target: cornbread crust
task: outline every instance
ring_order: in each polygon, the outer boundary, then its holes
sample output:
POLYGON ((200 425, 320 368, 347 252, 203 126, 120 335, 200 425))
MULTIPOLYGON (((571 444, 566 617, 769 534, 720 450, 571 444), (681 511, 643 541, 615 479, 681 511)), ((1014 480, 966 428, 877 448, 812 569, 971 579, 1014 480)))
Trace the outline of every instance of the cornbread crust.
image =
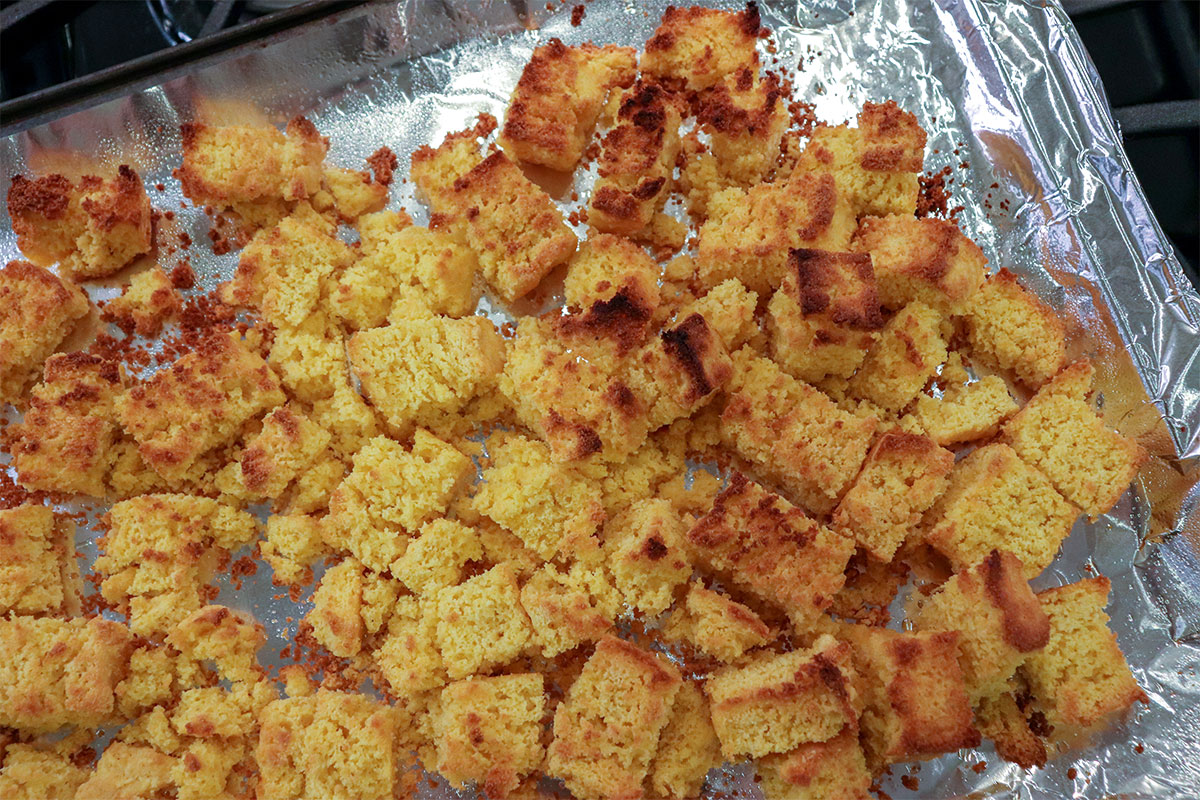
POLYGON ((1058 314, 1042 300, 1021 286, 1016 276, 1005 268, 1001 268, 982 285, 966 312, 966 327, 972 355, 993 368, 1011 371, 1026 386, 1036 389, 1059 372, 1066 364, 1066 326, 1058 314))
POLYGON ((766 800, 869 800, 872 777, 867 767, 855 726, 847 725, 838 735, 826 741, 806 743, 787 753, 765 756, 757 762, 758 773, 762 780, 760 785, 766 800))
POLYGON ((44 361, 70 333, 74 322, 87 315, 90 308, 88 297, 80 288, 44 269, 24 261, 11 261, 0 272, 0 340, 0 402, 17 404, 24 390, 39 376, 44 361))
POLYGON ((609 45, 598 47, 590 43, 569 47, 553 37, 546 44, 536 48, 523 70, 510 101, 499 141, 502 148, 518 160, 564 171, 573 170, 591 139, 599 115, 610 90, 632 84, 636 74, 636 53, 632 48, 609 45))
POLYGON ((0 616, 37 615, 75 615, 79 613, 82 585, 76 560, 74 524, 45 506, 29 504, 10 509, 0 509, 0 616))
POLYGON ((748 3, 743 11, 734 12, 695 7, 686 8, 668 7, 652 37, 647 41, 639 65, 641 72, 659 82, 693 91, 709 88, 736 71, 746 70, 757 76, 759 59, 755 50, 761 24, 757 4, 748 3))
POLYGON ((774 636, 771 628, 752 610, 717 591, 711 590, 698 583, 691 583, 689 587, 682 607, 677 607, 663 625, 663 633, 668 639, 686 641, 707 655, 727 664, 737 661, 748 651, 766 643, 774 636))
POLYGON ((936 310, 915 300, 901 309, 886 323, 864 359, 860 368, 849 380, 848 389, 851 396, 871 402, 888 412, 899 412, 913 401, 947 358, 947 347, 940 331, 940 316, 936 310))
POLYGON ((601 640, 555 712, 553 727, 553 739, 548 749, 547 774, 562 779, 573 795, 581 800, 634 800, 642 796, 644 782, 682 680, 674 666, 654 654, 609 635, 601 640))
POLYGON ((107 302, 102 309, 102 318, 117 325, 124 332, 146 337, 156 336, 161 330, 166 321, 178 315, 182 309, 182 299, 168 276, 161 268, 154 266, 133 276, 129 284, 123 287, 121 295, 107 302))
POLYGON ((671 716, 660 735, 658 747, 652 763, 648 780, 652 796, 666 798, 699 797, 707 772, 721 763, 720 742, 713 727, 708 700, 699 686, 695 683, 685 682, 680 687, 671 706, 671 716))
POLYGON ((616 585, 629 605, 650 617, 656 616, 672 605, 674 589, 685 582, 692 573, 684 538, 686 526, 667 500, 651 499, 636 502, 606 523, 604 530, 605 550, 616 585))

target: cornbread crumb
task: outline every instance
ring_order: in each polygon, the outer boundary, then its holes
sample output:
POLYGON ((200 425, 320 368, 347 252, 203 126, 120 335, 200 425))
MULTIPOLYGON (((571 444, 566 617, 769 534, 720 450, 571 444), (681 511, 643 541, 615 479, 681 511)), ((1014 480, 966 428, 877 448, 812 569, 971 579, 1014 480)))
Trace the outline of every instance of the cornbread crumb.
POLYGON ((689 587, 683 606, 675 611, 663 626, 663 632, 670 639, 687 641, 707 655, 727 664, 735 662, 748 651, 769 641, 772 637, 771 629, 754 611, 719 592, 704 588, 700 583, 693 583, 689 587))
POLYGON ((322 212, 332 212, 339 222, 352 223, 365 214, 379 212, 386 204, 388 197, 388 189, 386 184, 374 179, 368 171, 326 166, 322 171, 322 188, 312 198, 313 207, 322 212))
POLYGON ((852 396, 869 401, 888 411, 900 411, 915 399, 947 357, 946 343, 940 332, 940 318, 938 312, 920 302, 912 302, 897 312, 885 325, 864 360, 860 369, 850 378, 848 389, 852 396))
POLYGON ((16 404, 23 392, 38 376, 46 359, 70 333, 74 322, 87 315, 91 303, 80 288, 42 268, 24 261, 11 261, 0 272, 0 363, 0 402, 16 404))
POLYGON ((1036 390, 1066 365, 1066 329, 1063 321, 1055 311, 1038 297, 1021 286, 1016 276, 1003 267, 982 285, 967 310, 967 331, 972 355, 993 368, 1011 370, 1022 383, 1036 390))
POLYGON ((551 658, 585 643, 598 640, 611 631, 620 606, 620 594, 603 566, 593 567, 577 562, 564 572, 549 564, 544 565, 527 580, 521 589, 521 603, 530 620, 533 640, 539 646, 544 657, 551 658))
POLYGON ((311 628, 313 638, 337 657, 349 658, 357 655, 361 649, 364 627, 361 612, 363 597, 363 565, 353 558, 349 558, 326 570, 312 596, 312 609, 303 620, 311 628))
POLYGON ((531 634, 530 622, 520 603, 520 594, 516 576, 508 564, 501 564, 457 586, 443 588, 437 595, 437 643, 450 678, 458 679, 509 663, 524 650, 531 634))
POLYGON ((0 509, 0 616, 77 614, 80 608, 80 592, 82 587, 75 555, 75 535, 73 523, 44 506, 24 504, 12 509, 0 509))
POLYGON ((668 798, 698 797, 708 771, 721 763, 720 743, 713 728, 708 701, 699 686, 689 681, 680 686, 671 707, 671 715, 661 734, 648 779, 653 796, 668 798))
POLYGON ((667 84, 677 84, 691 92, 709 88, 736 71, 745 70, 757 75, 759 59, 755 50, 761 22, 756 4, 748 3, 744 11, 734 12, 695 7, 687 8, 668 7, 652 37, 647 42, 638 67, 643 73, 667 84))
POLYGON ((637 501, 607 523, 604 530, 605 547, 615 582, 627 603, 650 617, 656 616, 672 604, 674 589, 690 577, 691 570, 684 540, 685 526, 667 500, 651 500, 637 501))
POLYGON ((883 562, 870 555, 864 550, 858 548, 847 566, 845 585, 834 597, 829 612, 831 616, 863 624, 877 626, 888 624, 891 618, 889 607, 908 578, 910 567, 904 558, 904 550, 897 551, 901 554, 889 562, 883 562))
POLYGON ((998 432, 1002 423, 1017 412, 1018 406, 1011 396, 1003 379, 990 374, 968 384, 954 384, 946 388, 941 399, 919 394, 913 413, 918 423, 939 446, 945 447, 989 438, 998 432))
POLYGON ((129 284, 123 287, 121 295, 109 301, 103 308, 102 318, 115 324, 125 332, 145 337, 156 336, 167 321, 179 314, 182 309, 182 299, 167 274, 159 267, 154 266, 133 276, 129 284))
POLYGON ((838 735, 826 741, 805 743, 788 753, 768 756, 758 761, 759 774, 762 778, 761 787, 766 800, 869 800, 872 781, 854 725, 847 725, 838 735))
POLYGON ((447 519, 436 519, 424 525, 420 530, 419 536, 409 543, 403 556, 393 564, 392 571, 412 592, 424 596, 435 596, 443 588, 458 584, 464 574, 464 568, 469 562, 483 560, 483 550, 476 531, 456 521, 447 519))

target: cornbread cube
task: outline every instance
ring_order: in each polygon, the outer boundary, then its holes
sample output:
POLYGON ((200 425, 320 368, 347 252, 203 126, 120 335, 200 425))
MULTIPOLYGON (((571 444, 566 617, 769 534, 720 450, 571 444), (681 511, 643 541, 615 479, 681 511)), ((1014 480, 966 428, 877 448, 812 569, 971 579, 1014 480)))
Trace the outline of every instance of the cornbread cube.
POLYGON ((473 508, 498 523, 518 537, 522 543, 545 560, 550 560, 567 542, 589 536, 605 520, 600 488, 588 479, 582 470, 570 464, 555 463, 547 445, 521 436, 488 439, 488 448, 492 463, 482 473, 483 484, 473 499, 473 508))
POLYGON ((954 453, 937 446, 930 437, 900 432, 889 432, 880 436, 872 447, 861 471, 833 514, 833 529, 851 538, 862 548, 881 561, 889 562, 910 531, 915 530, 923 514, 946 488, 948 475, 954 465, 954 453))
POLYGON ((947 357, 947 347, 940 331, 940 316, 936 310, 918 301, 914 301, 897 312, 885 325, 864 360, 860 369, 850 379, 848 387, 851 396, 867 400, 888 411, 900 411, 915 399, 947 357))
POLYGON ((315 695, 276 700, 264 708, 255 756, 259 767, 258 797, 262 800, 322 800, 335 797, 351 797, 363 800, 391 800, 396 776, 395 738, 396 734, 396 715, 388 706, 361 694, 340 693, 321 689, 315 695))
POLYGON ((647 399, 648 427, 654 430, 682 418, 689 417, 708 403, 729 381, 733 371, 732 362, 719 334, 700 313, 693 312, 682 317, 649 342, 636 354, 630 380, 637 391, 647 399))
POLYGON ((398 435, 406 435, 416 425, 432 427, 445 418, 458 412, 473 398, 494 386, 504 364, 504 343, 494 325, 485 317, 471 316, 461 319, 430 317, 398 320, 382 328, 359 331, 348 340, 348 351, 352 365, 362 382, 364 394, 398 435))
POLYGON ((350 552, 366 566, 379 572, 388 572, 404 553, 409 538, 426 523, 445 512, 456 497, 466 488, 475 472, 471 460, 453 446, 418 428, 411 449, 383 436, 373 439, 354 456, 352 470, 331 497, 329 513, 322 523, 322 536, 331 548, 350 552))
POLYGON ((167 706, 184 690, 210 684, 213 676, 198 662, 183 656, 171 647, 147 643, 135 647, 130 654, 126 677, 116 686, 117 708, 123 718, 140 717, 149 712, 156 706, 167 706))
MULTIPOLYGON (((322 171, 322 188, 311 197, 313 208, 324 213, 332 212, 339 222, 351 224, 364 215, 381 211, 386 204, 388 197, 388 185, 380 179, 374 179, 369 171, 325 166, 322 171)), ((378 162, 373 162, 372 165, 379 174, 378 162)), ((391 154, 394 164, 389 168, 395 170, 395 155, 391 154)))
POLYGON ((235 463, 228 466, 217 477, 218 488, 240 500, 259 502, 267 499, 280 500, 291 486, 313 467, 326 453, 332 438, 330 434, 292 406, 285 404, 264 417, 261 431, 249 441, 235 463))
POLYGON ((673 591, 690 577, 691 569, 684 539, 685 525, 666 499, 637 501, 605 525, 605 547, 615 582, 627 603, 650 617, 656 616, 669 607, 673 600, 673 591))
POLYGON ((853 625, 842 629, 854 647, 856 666, 862 678, 858 685, 862 689, 864 706, 859 722, 868 764, 873 772, 884 765, 898 761, 922 760, 959 749, 979 746, 981 738, 973 723, 972 709, 957 658, 958 631, 899 633, 883 628, 853 625))
POLYGON ((1111 587, 1110 580, 1101 576, 1039 592, 1037 598, 1049 619, 1049 640, 1042 650, 1030 654, 1022 668, 1037 706, 1053 730, 1053 738, 1061 740, 1094 729, 1138 701, 1147 702, 1146 696, 1135 680, 1108 624, 1109 618, 1104 610, 1111 587))
POLYGON ((82 494, 103 498, 105 492, 105 479, 114 459, 114 446, 119 435, 113 403, 123 388, 124 376, 120 365, 79 351, 68 354, 56 354, 46 360, 42 382, 34 387, 23 420, 5 432, 19 483, 27 489, 82 494))
POLYGON ((898 557, 889 562, 884 562, 869 555, 866 550, 858 549, 847 566, 845 586, 834 597, 829 612, 833 617, 868 625, 880 626, 887 625, 891 618, 889 607, 908 578, 910 568, 903 557, 898 557))
POLYGON ((663 628, 665 635, 674 640, 683 640, 693 645, 707 655, 727 664, 735 661, 748 651, 765 643, 772 638, 771 630, 754 611, 719 592, 704 588, 700 583, 690 584, 682 609, 674 611, 663 628))
POLYGON ((177 733, 204 739, 220 738, 226 739, 250 735, 257 724, 252 712, 262 709, 251 709, 249 692, 243 687, 238 692, 230 692, 218 686, 186 690, 181 694, 175 707, 170 714, 170 723, 177 733))
POLYGON ((863 218, 854 236, 851 249, 871 254, 879 296, 884 307, 895 310, 915 301, 919 301, 945 314, 962 315, 972 306, 972 300, 985 278, 986 259, 979 247, 962 233, 955 222, 931 217, 919 218, 903 215, 863 218))
POLYGON ((765 800, 867 800, 872 796, 869 792, 872 782, 855 727, 849 724, 836 736, 825 742, 811 742, 803 744, 788 753, 768 756, 758 761, 758 773, 762 778, 761 786, 765 800))
POLYGON ((500 138, 500 145, 516 159, 562 171, 573 170, 591 139, 598 117, 610 90, 630 85, 636 76, 636 54, 632 48, 611 46, 598 47, 590 43, 569 48, 555 37, 536 49, 523 70, 512 96, 500 138))
POLYGON ((1059 372, 1066 364, 1065 323, 1055 310, 1022 286, 1012 272, 1002 267, 981 286, 967 309, 967 333, 972 355, 983 363, 998 369, 1009 370, 1026 386, 1036 389, 1059 372))
POLYGON ((1028 717, 1011 692, 982 699, 976 710, 976 723, 984 737, 992 740, 999 756, 1026 769, 1045 766, 1047 759, 1046 743, 1032 730, 1028 717))
POLYGON ((755 49, 761 24, 757 5, 749 2, 744 10, 737 12, 724 11, 695 7, 688 8, 668 7, 655 33, 646 43, 639 65, 642 72, 662 82, 678 84, 690 91, 706 89, 718 83, 726 76, 741 70, 757 73, 758 57, 755 49))
POLYGON ((965 385, 952 385, 945 390, 941 399, 919 394, 913 413, 919 424, 939 446, 945 447, 991 437, 999 431, 1001 424, 1019 410, 1002 378, 993 375, 965 385))
POLYGON ((686 536, 694 557, 705 567, 727 577, 744 590, 784 610, 797 628, 803 630, 827 607, 844 582, 843 571, 854 550, 853 542, 819 525, 781 497, 735 473, 728 486, 717 498, 709 512, 695 523, 686 536))
POLYGON ((847 725, 854 725, 856 717, 851 682, 853 671, 849 646, 823 634, 811 648, 782 654, 765 654, 745 665, 725 667, 715 672, 706 682, 705 689, 712 703, 712 721, 726 760, 748 755, 754 757, 787 752, 806 742, 822 742, 833 738, 847 725))
POLYGON ((8 208, 19 248, 32 263, 45 267, 58 263, 64 275, 76 279, 98 278, 112 274, 137 257, 152 250, 152 210, 140 177, 128 165, 121 165, 116 175, 108 179, 87 175, 74 182, 58 173, 30 180, 20 175, 14 176, 8 194, 8 208))
POLYGON ((387 624, 386 632, 379 646, 371 655, 392 694, 407 700, 418 699, 423 693, 441 688, 448 680, 445 667, 436 642, 436 630, 438 622, 436 611, 436 600, 422 600, 412 596, 403 596, 398 598, 387 624))
POLYGON ((680 687, 671 707, 671 715, 661 734, 648 779, 654 796, 670 798, 698 797, 707 772, 721 763, 720 743, 712 724, 708 700, 696 683, 685 682, 680 687))
POLYGON ((1111 509, 1128 488, 1147 456, 1145 450, 1136 442, 1108 428, 1100 416, 1083 400, 1071 395, 1064 387, 1075 381, 1077 375, 1087 375, 1083 380, 1090 381, 1091 365, 1081 361, 1070 366, 1044 386, 1004 427, 1004 438, 1024 461, 1042 472, 1062 495, 1093 518, 1111 509))
POLYGON ((847 199, 829 174, 797 173, 786 180, 755 185, 746 190, 730 187, 711 196, 708 205, 708 218, 700 229, 696 260, 698 280, 702 286, 712 287, 730 278, 738 278, 751 290, 764 295, 779 287, 785 275, 790 251, 797 248, 811 248, 837 252, 847 250, 855 227, 855 219, 847 199))
POLYGON ((127 797, 134 798, 151 797, 173 788, 175 784, 174 775, 178 761, 175 757, 159 752, 152 747, 113 742, 104 751, 91 775, 75 794, 75 800, 108 800, 127 797))
POLYGON ((1049 620, 1026 580, 1021 562, 1010 553, 994 550, 976 567, 954 575, 927 598, 912 619, 918 631, 959 631, 958 656, 966 690, 973 703, 1004 693, 1010 679, 1029 654, 1046 646, 1050 631, 1049 620))
POLYGON ((322 538, 321 520, 315 516, 296 514, 273 514, 268 518, 266 528, 266 539, 260 542, 260 551, 263 559, 272 567, 276 581, 289 585, 298 585, 312 580, 311 565, 318 559, 328 554, 329 550, 322 538))
POLYGON ((343 338, 338 332, 312 323, 300 328, 285 326, 276 328, 268 358, 290 395, 305 403, 314 404, 334 397, 342 385, 349 386, 350 376, 343 338))
POLYGON ((195 612, 180 622, 167 638, 167 642, 186 658, 195 661, 212 661, 221 677, 232 682, 255 682, 264 674, 257 662, 257 652, 266 642, 264 628, 248 614, 218 605, 209 605, 195 612))
POLYGON ((130 631, 124 625, 97 617, 65 620, 17 616, 0 619, 0 647, 6 656, 0 663, 0 725, 31 733, 50 733, 64 726, 93 727, 112 720, 115 715, 114 688, 124 676, 131 646, 130 631))
POLYGON ((999 442, 977 449, 956 464, 950 474, 948 488, 928 512, 923 523, 925 541, 948 558, 953 569, 960 572, 982 562, 993 549, 1005 550, 1016 556, 1024 566, 1026 576, 1032 578, 1050 564, 1078 515, 1078 510, 1062 497, 1040 471, 1025 464, 1011 447, 999 442))
POLYGON ((530 620, 533 632, 532 639, 540 648, 543 656, 551 658, 587 642, 599 640, 611 630, 620 607, 620 594, 603 567, 593 567, 577 562, 564 573, 549 563, 532 574, 521 589, 521 603, 530 620))
POLYGON ((45 748, 30 744, 13 743, 8 745, 4 752, 3 765, 0 769, 0 796, 13 800, 73 800, 76 791, 89 777, 88 769, 75 765, 72 758, 74 754, 61 752, 59 747, 45 748))
POLYGON ((417 538, 410 542, 403 556, 393 564, 392 571, 412 592, 424 596, 435 596, 443 588, 458 584, 468 562, 482 560, 484 553, 476 531, 457 521, 445 519, 437 519, 423 525, 417 538))
POLYGON ((78 614, 80 606, 79 594, 82 587, 75 558, 74 525, 67 518, 56 515, 50 508, 40 505, 24 504, 13 509, 0 509, 0 615, 78 614))
POLYGON ((829 377, 848 378, 858 369, 884 322, 880 309, 870 257, 864 254, 837 253, 808 249, 795 249, 789 254, 788 267, 778 291, 772 296, 768 308, 768 328, 772 357, 787 372, 798 379, 812 383, 829 377))
POLYGON ((659 304, 658 282, 660 269, 643 248, 628 239, 610 234, 599 234, 584 241, 570 262, 564 282, 565 303, 572 308, 589 309, 599 302, 610 302, 619 294, 630 301, 636 308, 648 310, 652 314, 659 304))
POLYGON ((544 751, 541 741, 541 722, 544 712, 543 676, 536 672, 484 678, 474 678, 453 683, 442 689, 440 713, 435 717, 434 728, 437 740, 437 771, 453 785, 462 788, 474 781, 488 797, 503 798, 516 788, 522 778, 535 770, 541 763, 544 751))
POLYGON ((313 609, 304 617, 304 622, 311 628, 313 638, 335 656, 349 658, 357 655, 362 647, 364 628, 361 612, 363 597, 363 565, 351 557, 330 568, 325 572, 312 596, 313 609))
POLYGON ((448 134, 437 148, 425 144, 412 153, 410 178, 416 186, 418 193, 429 205, 433 214, 451 214, 453 206, 453 192, 456 181, 482 162, 484 157, 480 142, 496 130, 497 122, 490 114, 479 114, 476 124, 471 128, 448 134))
POLYGON ((857 417, 838 408, 830 399, 813 387, 786 374, 776 365, 745 347, 733 354, 734 373, 727 389, 728 400, 721 416, 723 441, 813 512, 822 514, 831 512, 857 474, 865 458, 877 424, 874 417, 857 417))
POLYGON ((686 305, 678 314, 678 319, 685 319, 693 313, 699 313, 721 340, 727 351, 731 353, 756 337, 760 333, 755 318, 758 297, 757 293, 750 291, 737 279, 729 279, 720 283, 702 296, 686 305))
POLYGON ((437 597, 437 643, 450 678, 458 679, 508 663, 523 651, 531 635, 530 622, 521 605, 517 577, 508 564, 501 564, 461 584, 439 590, 437 597))
POLYGON ((171 280, 161 268, 156 266, 133 275, 129 284, 125 285, 120 296, 109 301, 103 307, 102 318, 117 325, 127 335, 134 333, 144 337, 155 337, 161 330, 165 322, 179 314, 182 309, 182 299, 171 280))
POLYGON ((46 358, 59 346, 72 330, 74 322, 88 314, 90 301, 80 288, 42 268, 26 262, 12 260, 0 272, 0 357, 0 402, 15 404, 28 385, 36 379, 46 358))
POLYGON ((170 483, 184 479, 204 455, 237 439, 243 424, 265 411, 281 405, 285 400, 278 378, 268 365, 244 343, 230 336, 215 334, 202 341, 195 349, 147 381, 136 385, 117 399, 117 410, 122 427, 137 442, 140 455, 147 465, 170 483))
POLYGON ((669 722, 672 705, 683 681, 675 667, 652 653, 609 635, 601 640, 555 712, 552 740, 548 752, 547 774, 562 779, 574 796, 583 800, 641 798, 642 788, 663 729, 669 722))
POLYGON ((602 139, 597 168, 598 175, 589 203, 588 222, 602 232, 629 235, 644 231, 651 223, 669 195, 676 158, 680 149, 679 129, 681 114, 674 98, 659 86, 639 81, 622 95, 614 126, 602 139))

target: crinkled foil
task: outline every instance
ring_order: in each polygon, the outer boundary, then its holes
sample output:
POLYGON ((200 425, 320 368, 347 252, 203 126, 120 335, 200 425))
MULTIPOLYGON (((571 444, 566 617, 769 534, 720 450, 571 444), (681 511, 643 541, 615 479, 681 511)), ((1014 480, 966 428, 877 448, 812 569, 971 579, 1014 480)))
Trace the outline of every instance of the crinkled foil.
MULTIPOLYGON (((1008 266, 1073 323, 1073 352, 1096 360, 1107 420, 1144 443, 1153 457, 1135 486, 1111 513, 1092 523, 1082 519, 1037 587, 1078 580, 1095 569, 1112 579, 1111 624, 1150 702, 1124 721, 1035 772, 1007 765, 988 747, 896 770, 883 786, 891 798, 960 796, 1041 798, 1200 797, 1200 540, 1194 487, 1200 446, 1200 297, 1190 288, 1129 167, 1094 68, 1061 7, 1048 3, 995 0, 763 2, 764 23, 774 30, 775 54, 763 43, 765 63, 793 68, 797 97, 815 105, 819 117, 836 123, 853 117, 863 101, 893 98, 916 113, 930 133, 927 170, 950 167, 959 221, 996 266, 1008 266), (910 791, 899 780, 912 774, 920 787, 910 791)), ((464 126, 482 110, 502 116, 509 93, 533 48, 551 37, 641 46, 653 30, 665 3, 588 2, 582 26, 570 25, 570 5, 538 6, 522 17, 508 3, 417 2, 367 5, 225 60, 210 60, 187 74, 166 73, 160 83, 0 140, 4 175, 134 165, 144 176, 155 206, 174 211, 173 225, 204 243, 210 220, 196 209, 182 207, 178 184, 169 177, 179 158, 178 124, 184 120, 278 122, 304 112, 332 139, 331 161, 354 167, 382 144, 393 148, 407 168, 407 153, 464 126)), ((239 591, 223 586, 220 601, 253 611, 268 626, 273 654, 286 644, 306 606, 279 599, 265 568, 239 591)), ((237 255, 217 256, 197 245, 188 253, 207 290, 231 274, 237 255)), ((714 782, 724 790, 736 785, 757 796, 744 768, 714 782)), ((408 185, 397 184, 391 205, 419 212, 408 185)), ((8 220, 0 230, 0 256, 19 257, 8 220)), ((115 295, 115 285, 91 290, 97 300, 115 295)))

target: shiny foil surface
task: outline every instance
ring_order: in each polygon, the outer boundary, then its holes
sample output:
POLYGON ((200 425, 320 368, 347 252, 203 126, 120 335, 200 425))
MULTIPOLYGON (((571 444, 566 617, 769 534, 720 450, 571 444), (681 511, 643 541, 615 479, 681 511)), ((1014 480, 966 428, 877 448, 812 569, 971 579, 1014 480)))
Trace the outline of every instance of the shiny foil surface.
MULTIPOLYGON (((1055 564, 1034 582, 1037 589, 1081 579, 1096 570, 1112 579, 1111 624, 1150 702, 1085 745, 1061 754, 1042 770, 1026 771, 1000 761, 989 745, 917 765, 897 765, 882 786, 889 797, 1192 798, 1200 796, 1200 531, 1195 487, 1200 449, 1200 298, 1189 286, 1130 169, 1096 73, 1064 11, 1052 3, 993 0, 811 0, 762 3, 763 22, 775 35, 759 44, 765 65, 792 73, 796 98, 814 105, 819 119, 836 123, 853 118, 863 101, 893 99, 916 114, 929 133, 926 171, 948 168, 960 225, 984 250, 992 267, 1007 266, 1070 321, 1072 355, 1094 359, 1107 422, 1141 441, 1152 456, 1135 485, 1112 512, 1093 522, 1081 517, 1055 564)), ((587 2, 581 25, 571 25, 571 5, 481 3, 421 1, 364 5, 233 55, 164 74, 156 84, 0 139, 3 176, 61 171, 69 175, 128 163, 141 173, 155 207, 175 212, 171 225, 197 242, 186 254, 199 276, 198 293, 231 276, 238 253, 216 256, 206 244, 210 219, 183 200, 170 171, 180 163, 179 123, 195 119, 216 123, 281 122, 300 112, 331 138, 330 162, 361 168, 365 157, 385 144, 400 157, 403 176, 412 150, 468 125, 480 111, 502 117, 510 93, 533 48, 551 38, 642 46, 667 3, 587 2)), ((218 601, 253 612, 269 629, 264 660, 275 663, 309 606, 287 600, 264 566, 239 589, 224 584, 218 601)), ((734 789, 743 797, 760 797, 745 766, 710 780, 713 797, 734 789)), ((390 203, 424 219, 409 184, 396 181, 390 203)), ((20 257, 7 217, 0 228, 0 257, 20 257)), ((584 205, 591 176, 582 169, 574 181, 581 200, 561 203, 567 211, 584 205)), ((119 280, 88 285, 94 300, 118 295, 119 280)), ((80 550, 94 558, 95 532, 80 528, 80 550)), ((479 311, 499 320, 505 315, 484 300, 479 311)), ((423 796, 452 796, 447 789, 424 786, 423 796)))

